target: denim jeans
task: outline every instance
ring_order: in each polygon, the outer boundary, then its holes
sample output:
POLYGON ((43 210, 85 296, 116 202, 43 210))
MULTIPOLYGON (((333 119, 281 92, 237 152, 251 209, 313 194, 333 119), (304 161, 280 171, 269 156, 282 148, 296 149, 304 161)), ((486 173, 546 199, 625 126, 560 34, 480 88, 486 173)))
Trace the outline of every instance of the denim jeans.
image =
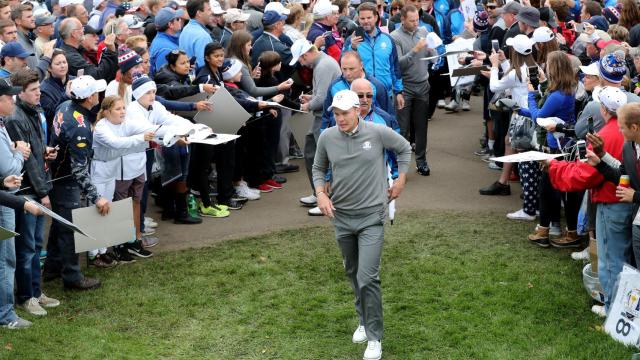
MULTIPOLYGON (((0 325, 5 325, 15 320, 17 316, 14 310, 14 298, 13 294, 14 286, 14 275, 16 263, 15 252, 14 238, 10 238, 5 240, 0 240, 0 325)), ((14 214, 14 210, 6 207, 0 206, 0 226, 10 230, 15 230, 14 214)))
POLYGON ((33 297, 38 298, 41 294, 41 286, 40 252, 43 243, 44 233, 45 216, 35 216, 22 210, 16 210, 16 229, 19 234, 16 238, 15 251, 16 249, 16 269, 15 273, 17 290, 16 295, 16 301, 19 305, 33 297))
POLYGON ((633 205, 626 203, 613 203, 609 204, 597 203, 596 230, 597 247, 598 259, 598 276, 603 290, 605 294, 605 309, 608 311, 611 302, 614 295, 613 292, 615 283, 624 263, 629 262, 632 255, 632 215, 633 205))

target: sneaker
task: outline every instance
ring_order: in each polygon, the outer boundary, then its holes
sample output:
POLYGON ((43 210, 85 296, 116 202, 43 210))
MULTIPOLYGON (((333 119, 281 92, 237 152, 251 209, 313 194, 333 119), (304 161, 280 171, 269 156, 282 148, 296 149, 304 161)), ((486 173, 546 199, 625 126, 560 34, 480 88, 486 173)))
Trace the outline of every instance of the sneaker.
POLYGON ((453 112, 457 112, 458 110, 458 104, 455 100, 451 100, 444 108, 445 110, 453 112))
POLYGON ((288 164, 280 164, 276 165, 276 166, 275 174, 290 173, 299 171, 299 166, 294 164, 290 164, 286 163, 288 164))
POLYGON ((272 176, 272 180, 280 184, 283 184, 287 182, 287 179, 284 177, 276 174, 272 176))
POLYGON ((550 246, 549 241, 549 229, 548 227, 544 227, 537 225, 536 230, 533 234, 528 235, 528 240, 532 243, 545 248, 550 246))
POLYGON ((246 184, 242 185, 237 186, 234 187, 235 191, 238 195, 243 197, 251 201, 260 199, 260 192, 258 191, 252 191, 246 184))
POLYGON ((571 253, 571 257, 573 260, 580 261, 580 260, 584 261, 588 261, 590 258, 589 252, 589 248, 588 247, 583 250, 578 252, 575 252, 571 253))
POLYGON ((233 196, 232 194, 231 199, 237 201, 235 202, 239 202, 243 204, 247 202, 248 200, 248 198, 241 195, 237 192, 234 191, 233 196))
POLYGON ((308 207, 315 207, 317 203, 317 198, 313 193, 312 195, 300 198, 299 200, 302 205, 308 207))
POLYGON ((417 171, 420 175, 425 176, 429 176, 430 174, 430 169, 427 163, 423 163, 425 164, 418 165, 416 168, 417 171))
POLYGON ((28 313, 35 316, 43 316, 47 315, 47 311, 41 307, 37 299, 33 297, 18 306, 28 313))
POLYGON ((142 235, 143 235, 147 236, 152 235, 156 233, 156 229, 151 227, 146 227, 146 225, 145 224, 145 229, 146 230, 142 231, 142 235))
POLYGON ((606 315, 605 307, 602 305, 593 305, 591 309, 592 312, 602 318, 605 318, 607 314, 606 315))
POLYGON ((491 160, 488 164, 488 168, 492 170, 501 171, 502 171, 502 167, 497 164, 496 162, 492 161, 491 160))
POLYGON ((145 217, 144 219, 144 223, 145 227, 150 227, 154 228, 158 227, 158 223, 153 220, 153 219, 149 217, 145 217))
POLYGON ((274 189, 265 183, 261 184, 256 188, 256 189, 260 191, 262 193, 272 192, 273 190, 274 189))
POLYGON ((48 297, 43 293, 41 293, 41 296, 37 298, 38 303, 42 306, 44 307, 51 308, 56 307, 60 305, 60 301, 56 299, 48 297))
POLYGON ((294 149, 296 150, 290 150, 289 153, 289 158, 292 159, 303 159, 304 157, 304 155, 302 151, 298 149, 294 149))
POLYGON ((496 195, 507 196, 511 194, 510 189, 510 185, 508 184, 503 184, 498 181, 496 181, 491 185, 487 187, 479 189, 479 193, 482 195, 496 195))
POLYGON ((359 325, 357 329, 354 332, 352 338, 352 342, 355 343, 363 343, 368 340, 367 339, 367 338, 364 325, 359 325))
POLYGON ((488 163, 492 162, 491 157, 492 159, 495 155, 495 154, 492 150, 489 154, 483 155, 481 156, 481 160, 484 162, 488 163))
POLYGON ((199 208, 199 214, 204 217, 221 218, 227 217, 229 216, 229 212, 228 210, 224 210, 217 206, 211 206, 207 207, 201 206, 199 208))
POLYGON ((382 349, 381 345, 381 341, 368 341, 367 349, 366 349, 364 353, 363 360, 377 360, 381 359, 382 349))
POLYGON ((114 256, 116 261, 121 264, 132 263, 137 261, 131 256, 131 255, 128 251, 125 245, 120 245, 113 248, 114 252, 114 256))
POLYGON ((156 237, 146 236, 142 236, 141 242, 142 240, 142 246, 145 248, 150 248, 155 246, 159 243, 159 239, 156 237))
POLYGON ((463 111, 470 111, 471 109, 470 104, 468 100, 462 100, 462 104, 461 107, 463 111))
POLYGON ((533 221, 537 218, 535 217, 537 216, 528 214, 522 209, 519 210, 511 213, 509 213, 506 215, 508 219, 514 220, 533 221))
POLYGON ((488 147, 484 147, 474 152, 474 155, 478 156, 482 156, 487 155, 491 152, 490 151, 488 147))
POLYGON ((63 287, 67 290, 80 290, 82 291, 95 289, 100 287, 102 285, 101 284, 100 280, 93 278, 88 278, 86 277, 81 280, 73 283, 65 283, 63 287))
POLYGON ((221 202, 221 204, 227 206, 228 210, 239 210, 243 208, 244 204, 244 202, 237 201, 233 199, 231 199, 225 202, 221 202))
POLYGON ((264 182, 264 183, 272 188, 277 189, 282 189, 283 187, 283 185, 282 184, 277 182, 272 179, 269 179, 264 182))
POLYGON ((577 231, 566 231, 560 238, 550 240, 551 246, 558 248, 575 248, 582 247, 583 243, 582 239, 577 235, 577 231))
POLYGON ((143 248, 141 240, 137 240, 132 243, 128 243, 124 245, 126 246, 128 252, 133 255, 139 257, 144 258, 148 258, 154 255, 153 254, 153 253, 143 248))
POLYGON ((323 215, 320 209, 317 206, 313 208, 309 210, 308 211, 308 215, 311 216, 323 216, 323 215))
POLYGON ((446 104, 445 100, 443 99, 439 99, 441 100, 438 100, 437 104, 437 108, 441 108, 439 109, 445 108, 446 104))
POLYGON ((117 265, 117 262, 108 255, 106 254, 98 254, 94 257, 89 259, 89 264, 96 267, 101 268, 109 268, 113 267, 117 265))
POLYGON ((5 328, 13 330, 19 329, 28 328, 32 326, 32 322, 26 320, 19 317, 9 323, 1 326, 5 328))

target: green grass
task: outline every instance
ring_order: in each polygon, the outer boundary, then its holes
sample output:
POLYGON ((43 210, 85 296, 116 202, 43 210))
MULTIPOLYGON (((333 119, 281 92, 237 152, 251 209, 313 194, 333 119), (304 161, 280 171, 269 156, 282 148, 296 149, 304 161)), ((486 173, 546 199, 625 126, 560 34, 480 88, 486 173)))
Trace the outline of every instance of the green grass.
MULTIPOLYGON (((343 273, 341 258, 330 227, 315 227, 226 242, 211 248, 159 254, 155 258, 99 272, 104 288, 88 293, 66 293, 56 284, 45 284, 47 294, 61 299, 63 304, 44 318, 36 319, 32 329, 20 331, 0 330, 0 358, 39 359, 83 358, 144 359, 360 359, 365 346, 352 344, 350 338, 356 323, 351 288, 343 273)), ((430 212, 402 214, 394 226, 388 226, 381 273, 384 305, 385 333, 383 353, 385 359, 628 359, 634 351, 617 343, 598 329, 603 322, 590 313, 591 302, 582 286, 581 264, 569 260, 568 251, 538 248, 526 243, 525 237, 533 224, 508 222, 496 214, 430 212)))

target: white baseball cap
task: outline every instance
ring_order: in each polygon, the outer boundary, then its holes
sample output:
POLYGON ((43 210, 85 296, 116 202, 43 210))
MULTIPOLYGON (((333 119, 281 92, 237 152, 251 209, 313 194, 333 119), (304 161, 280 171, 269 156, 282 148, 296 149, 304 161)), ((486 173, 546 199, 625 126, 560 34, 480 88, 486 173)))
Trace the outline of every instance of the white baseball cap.
POLYGON ((579 67, 582 72, 587 75, 599 76, 600 75, 598 62, 594 62, 587 66, 581 66, 579 67))
POLYGON ((59 1, 59 5, 62 9, 63 8, 70 5, 77 4, 82 4, 84 3, 83 0, 61 0, 59 1))
POLYGON ((313 46, 308 40, 304 39, 299 39, 295 41, 291 47, 292 60, 290 61, 289 65, 293 66, 299 59, 302 55, 308 52, 313 46))
POLYGON ((352 108, 359 108, 360 102, 358 96, 354 91, 348 90, 341 90, 334 95, 331 105, 328 109, 330 112, 334 107, 340 109, 344 111, 348 110, 352 108))
POLYGON ((587 43, 592 43, 594 39, 595 38, 607 41, 610 41, 611 39, 610 35, 606 32, 598 29, 596 29, 594 33, 595 36, 591 36, 585 33, 581 33, 576 39, 576 41, 581 41, 587 43))
POLYGON ((224 18, 225 22, 230 24, 237 21, 245 22, 249 19, 250 15, 251 14, 245 13, 241 10, 236 8, 229 8, 224 15, 224 18))
POLYGON ((339 11, 339 7, 335 5, 333 5, 330 1, 326 0, 320 0, 314 5, 313 10, 313 14, 314 18, 323 18, 330 15, 335 11, 335 12, 339 11))
POLYGON ((531 54, 534 43, 532 40, 525 35, 520 34, 506 40, 506 45, 513 47, 516 52, 523 55, 527 55, 531 54))
POLYGON ((226 11, 222 9, 222 8, 219 2, 215 0, 211 0, 210 2, 210 6, 213 14, 216 15, 221 15, 226 13, 226 11))
POLYGON ((536 29, 535 29, 532 36, 532 40, 536 43, 545 43, 550 41, 554 39, 555 35, 552 30, 547 27, 540 27, 536 29))
POLYGON ((85 99, 96 93, 100 92, 105 91, 107 87, 107 83, 104 79, 96 80, 92 76, 88 75, 83 75, 72 80, 70 90, 72 95, 77 99, 85 99))
POLYGON ((276 2, 271 2, 266 5, 264 9, 264 12, 269 11, 274 11, 278 13, 280 15, 288 15, 290 14, 290 10, 284 7, 279 1, 274 1, 276 2))
POLYGON ((601 104, 608 110, 613 112, 618 110, 619 108, 627 103, 627 96, 620 88, 616 87, 607 86, 602 89, 598 94, 598 98, 601 104))
POLYGON ((106 0, 93 0, 93 8, 95 9, 99 7, 101 3, 108 1, 106 0))

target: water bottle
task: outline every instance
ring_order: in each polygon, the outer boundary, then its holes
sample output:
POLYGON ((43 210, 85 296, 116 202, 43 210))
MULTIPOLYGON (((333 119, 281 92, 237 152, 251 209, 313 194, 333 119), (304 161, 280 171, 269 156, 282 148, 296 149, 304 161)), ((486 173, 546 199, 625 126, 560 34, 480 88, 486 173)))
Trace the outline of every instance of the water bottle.
POLYGON ((187 206, 189 215, 196 218, 198 217, 198 213, 197 204, 195 197, 192 193, 188 195, 187 206))

